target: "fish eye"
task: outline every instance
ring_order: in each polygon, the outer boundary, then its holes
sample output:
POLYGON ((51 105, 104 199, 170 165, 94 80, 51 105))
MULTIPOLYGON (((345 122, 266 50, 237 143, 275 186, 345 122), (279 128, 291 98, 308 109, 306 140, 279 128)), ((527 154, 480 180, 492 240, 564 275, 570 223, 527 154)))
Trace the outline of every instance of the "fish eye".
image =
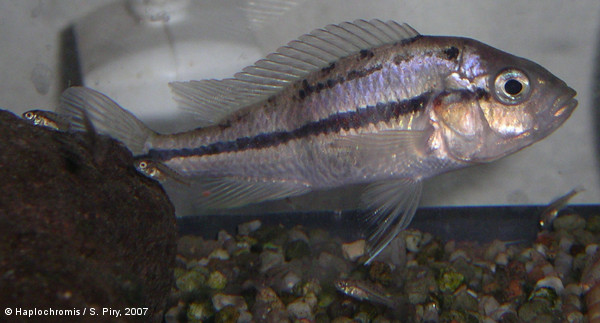
POLYGON ((146 161, 141 161, 138 163, 138 167, 143 170, 145 170, 147 167, 148 166, 146 161))
POLYGON ((512 68, 506 69, 497 74, 494 83, 494 93, 496 98, 501 102, 505 104, 514 105, 522 102, 527 99, 530 92, 531 91, 529 79, 525 73, 517 69, 512 68))
POLYGON ((509 79, 504 85, 504 91, 509 94, 514 96, 519 94, 522 91, 523 87, 522 83, 514 79, 509 79))
POLYGON ((34 116, 32 112, 26 112, 24 116, 26 119, 33 119, 34 116))

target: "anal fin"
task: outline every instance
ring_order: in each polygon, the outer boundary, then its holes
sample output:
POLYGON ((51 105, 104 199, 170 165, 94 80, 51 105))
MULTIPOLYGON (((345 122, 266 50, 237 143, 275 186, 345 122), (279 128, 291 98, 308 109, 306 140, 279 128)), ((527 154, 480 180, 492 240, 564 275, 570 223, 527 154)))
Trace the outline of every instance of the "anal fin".
POLYGON ((409 225, 415 213, 418 206, 422 190, 422 181, 416 180, 406 178, 380 181, 368 185, 361 198, 361 202, 366 211, 370 213, 367 220, 368 224, 367 252, 369 257, 365 264, 370 263, 390 242, 399 233, 409 225))
POLYGON ((240 207, 249 204, 299 195, 309 192, 311 189, 309 185, 301 182, 286 180, 278 180, 259 178, 219 177, 217 178, 206 178, 198 179, 199 191, 198 206, 204 208, 219 209, 240 207))

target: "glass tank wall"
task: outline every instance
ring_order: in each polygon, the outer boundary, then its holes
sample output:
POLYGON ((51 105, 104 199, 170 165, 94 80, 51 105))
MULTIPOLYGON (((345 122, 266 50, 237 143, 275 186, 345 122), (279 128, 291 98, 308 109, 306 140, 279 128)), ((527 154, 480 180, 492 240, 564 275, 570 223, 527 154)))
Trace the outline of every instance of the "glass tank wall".
POLYGON ((545 139, 522 151, 496 162, 443 175, 426 182, 422 202, 423 206, 464 205, 543 204, 579 185, 586 189, 573 199, 573 203, 599 203, 600 183, 597 142, 598 127, 594 98, 597 62, 599 4, 594 1, 580 1, 567 4, 562 1, 542 1, 511 3, 468 1, 451 1, 441 5, 436 1, 372 1, 367 4, 359 1, 285 1, 247 2, 239 0, 219 1, 54 1, 26 0, 3 3, 0 59, 4 62, 1 72, 0 107, 19 113, 32 108, 54 110, 59 93, 67 86, 81 83, 105 93, 158 130, 179 131, 196 127, 193 117, 177 109, 167 86, 168 81, 228 77, 301 34, 326 25, 360 18, 405 21, 422 34, 464 36, 473 38, 513 54, 533 60, 564 80, 578 92, 579 107, 562 127, 545 139))

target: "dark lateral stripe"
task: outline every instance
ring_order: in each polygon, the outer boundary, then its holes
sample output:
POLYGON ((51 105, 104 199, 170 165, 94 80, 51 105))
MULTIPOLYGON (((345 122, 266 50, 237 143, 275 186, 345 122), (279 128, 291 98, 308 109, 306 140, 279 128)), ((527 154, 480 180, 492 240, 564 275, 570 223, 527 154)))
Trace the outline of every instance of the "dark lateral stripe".
MULTIPOLYGON (((300 101, 304 100, 305 98, 318 93, 325 89, 330 89, 338 85, 358 78, 362 78, 370 75, 380 70, 384 67, 380 64, 365 69, 361 70, 351 70, 346 73, 345 76, 340 76, 334 79, 328 79, 323 82, 318 82, 312 85, 308 83, 306 79, 302 81, 302 87, 298 91, 298 97, 300 101)), ((335 67, 335 63, 331 63, 329 66, 322 69, 322 73, 330 73, 333 68, 335 67)))
POLYGON ((335 114, 322 120, 311 122, 291 131, 280 131, 265 133, 250 137, 242 137, 232 141, 223 141, 195 148, 173 149, 151 149, 147 155, 156 160, 167 160, 178 157, 204 156, 230 152, 237 152, 252 149, 259 149, 271 147, 286 143, 289 141, 304 138, 309 136, 339 132, 341 130, 357 129, 370 124, 376 124, 380 122, 386 122, 404 115, 423 110, 430 96, 429 92, 411 99, 398 102, 379 103, 374 106, 368 106, 357 111, 352 111, 335 114))
MULTIPOLYGON (((348 71, 343 75, 332 78, 327 78, 336 66, 336 62, 332 62, 331 64, 321 69, 321 76, 326 78, 326 81, 322 81, 311 84, 310 85, 306 79, 301 82, 302 86, 298 91, 297 98, 301 101, 314 94, 317 94, 324 89, 330 89, 340 84, 359 78, 363 78, 383 69, 383 65, 379 64, 371 65, 362 69, 355 69, 348 71)), ((347 57, 348 58, 362 60, 368 60, 374 57, 374 52, 369 49, 363 49, 355 55, 347 57)), ((455 47, 449 47, 443 51, 443 52, 447 59, 451 60, 456 58, 460 51, 455 47)), ((410 39, 404 39, 397 45, 404 46, 413 42, 422 37, 420 34, 410 39)), ((398 65, 402 60, 411 59, 414 57, 409 55, 406 59, 397 55, 395 63, 398 65)))

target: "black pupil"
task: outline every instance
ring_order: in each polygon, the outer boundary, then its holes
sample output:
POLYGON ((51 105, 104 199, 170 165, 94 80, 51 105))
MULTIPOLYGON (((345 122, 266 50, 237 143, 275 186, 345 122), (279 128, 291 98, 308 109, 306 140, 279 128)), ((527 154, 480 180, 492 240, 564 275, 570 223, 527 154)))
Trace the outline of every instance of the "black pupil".
POLYGON ((510 79, 505 83, 504 88, 505 92, 509 94, 510 95, 516 95, 520 93, 522 91, 523 87, 522 83, 514 79, 510 79))

